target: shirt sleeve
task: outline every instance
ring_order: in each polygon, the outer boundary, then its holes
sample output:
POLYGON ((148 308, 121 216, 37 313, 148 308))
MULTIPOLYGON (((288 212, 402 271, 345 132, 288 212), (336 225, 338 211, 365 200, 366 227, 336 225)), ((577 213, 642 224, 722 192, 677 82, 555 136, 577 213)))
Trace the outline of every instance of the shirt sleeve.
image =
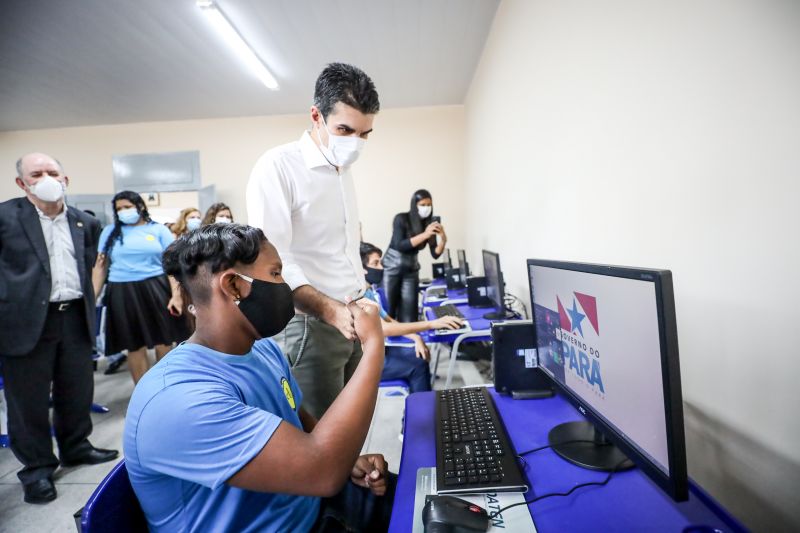
POLYGON ((377 304, 379 310, 379 314, 380 318, 384 319, 388 319, 388 314, 385 310, 382 304, 379 294, 371 288, 370 288, 365 292, 365 296, 377 304))
POLYGON ((293 196, 290 179, 274 155, 268 152, 259 159, 252 171, 248 182, 246 196, 249 225, 262 229, 269 240, 277 250, 283 263, 282 276, 293 291, 303 285, 310 284, 302 269, 291 253, 291 245, 293 236, 292 221, 293 196))
POLYGON ((100 233, 98 241, 98 254, 103 253, 103 249, 104 249, 107 241, 113 228, 113 225, 106 225, 100 233))
POLYGON ((151 399, 140 414, 135 435, 139 463, 144 468, 215 489, 227 481, 263 449, 281 422, 281 418, 272 413, 244 404, 232 389, 221 383, 204 381, 172 385, 164 389, 151 399))
POLYGON ((163 225, 159 223, 158 237, 163 251, 175 240, 175 237, 171 231, 163 225))
POLYGON ((414 247, 412 246, 410 237, 407 236, 408 232, 407 225, 404 219, 404 214, 402 213, 396 215, 393 222, 393 235, 391 240, 395 249, 403 253, 409 253, 414 251, 414 247))

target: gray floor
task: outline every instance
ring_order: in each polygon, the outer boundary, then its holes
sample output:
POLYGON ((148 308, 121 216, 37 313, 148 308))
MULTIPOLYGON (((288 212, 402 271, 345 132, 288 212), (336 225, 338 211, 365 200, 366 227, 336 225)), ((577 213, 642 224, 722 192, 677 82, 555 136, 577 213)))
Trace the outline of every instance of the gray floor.
MULTIPOLYGON (((22 488, 15 474, 20 466, 9 449, 0 447, 0 533, 11 532, 76 532, 73 513, 82 507, 95 488, 116 462, 99 465, 59 469, 54 477, 59 497, 55 501, 45 505, 30 505, 23 502, 22 488)), ((104 364, 101 359, 99 371, 95 375, 95 400, 111 409, 108 414, 93 414, 94 430, 91 440, 95 446, 122 450, 121 436, 128 402, 133 386, 129 374, 124 370, 110 376, 103 375, 104 364)), ((398 390, 383 390, 380 395, 370 431, 364 447, 365 452, 384 453, 392 471, 397 472, 401 457, 402 444, 400 432, 405 397, 398 390)), ((458 361, 452 387, 481 384, 485 382, 474 363, 458 361)), ((443 352, 435 388, 443 388, 448 364, 446 356, 443 352)))

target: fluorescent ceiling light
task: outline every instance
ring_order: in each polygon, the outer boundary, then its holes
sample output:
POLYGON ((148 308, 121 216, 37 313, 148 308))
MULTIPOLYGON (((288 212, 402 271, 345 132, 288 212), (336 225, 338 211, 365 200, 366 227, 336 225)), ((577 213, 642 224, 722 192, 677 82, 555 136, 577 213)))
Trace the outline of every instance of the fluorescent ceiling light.
POLYGON ((248 67, 269 89, 276 90, 279 88, 277 81, 267 68, 226 17, 214 2, 210 0, 197 0, 196 4, 206 16, 213 26, 218 34, 224 39, 227 44, 248 67))

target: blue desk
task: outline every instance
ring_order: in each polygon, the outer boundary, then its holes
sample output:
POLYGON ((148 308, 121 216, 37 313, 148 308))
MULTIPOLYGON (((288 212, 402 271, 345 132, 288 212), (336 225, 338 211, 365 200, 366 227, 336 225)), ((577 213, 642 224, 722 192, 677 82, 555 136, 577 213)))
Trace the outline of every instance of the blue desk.
POLYGON ((422 304, 423 308, 428 307, 435 307, 443 304, 444 303, 467 303, 467 289, 447 289, 447 294, 446 299, 430 299, 428 289, 433 288, 442 288, 446 287, 446 281, 442 279, 443 280, 436 280, 422 291, 422 304))
MULTIPOLYGON (((690 499, 677 504, 637 469, 616 473, 606 486, 581 488, 569 496, 547 498, 528 506, 539 532, 613 532, 654 531, 710 533, 716 529, 726 532, 746 531, 742 525, 694 483, 690 481, 690 499), (693 526, 706 526, 707 529, 685 530, 693 526)), ((412 528, 416 475, 418 468, 435 466, 435 423, 434 419, 435 393, 414 393, 407 398, 402 458, 389 532, 408 533, 412 528)), ((538 400, 515 400, 499 395, 490 389, 511 441, 518 452, 547 444, 548 430, 560 423, 584 418, 561 396, 538 400)), ((579 483, 604 480, 606 473, 589 471, 566 462, 549 449, 526 455, 525 475, 531 487, 526 499, 552 492, 564 492, 579 483)))

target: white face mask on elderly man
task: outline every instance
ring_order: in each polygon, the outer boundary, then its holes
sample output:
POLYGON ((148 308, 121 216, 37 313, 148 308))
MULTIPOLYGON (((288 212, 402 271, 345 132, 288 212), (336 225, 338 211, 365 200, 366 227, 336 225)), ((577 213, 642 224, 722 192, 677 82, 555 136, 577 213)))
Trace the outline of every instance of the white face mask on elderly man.
POLYGON ((342 136, 333 134, 328 128, 324 118, 320 115, 323 125, 328 133, 328 146, 324 146, 318 128, 317 133, 320 149, 328 162, 335 166, 340 167, 349 166, 357 160, 365 144, 365 140, 358 137, 350 136, 342 136))
POLYGON ((31 193, 44 202, 55 202, 61 199, 64 195, 66 187, 64 183, 57 180, 51 176, 47 175, 41 179, 35 184, 33 186, 29 186, 28 189, 31 193))

